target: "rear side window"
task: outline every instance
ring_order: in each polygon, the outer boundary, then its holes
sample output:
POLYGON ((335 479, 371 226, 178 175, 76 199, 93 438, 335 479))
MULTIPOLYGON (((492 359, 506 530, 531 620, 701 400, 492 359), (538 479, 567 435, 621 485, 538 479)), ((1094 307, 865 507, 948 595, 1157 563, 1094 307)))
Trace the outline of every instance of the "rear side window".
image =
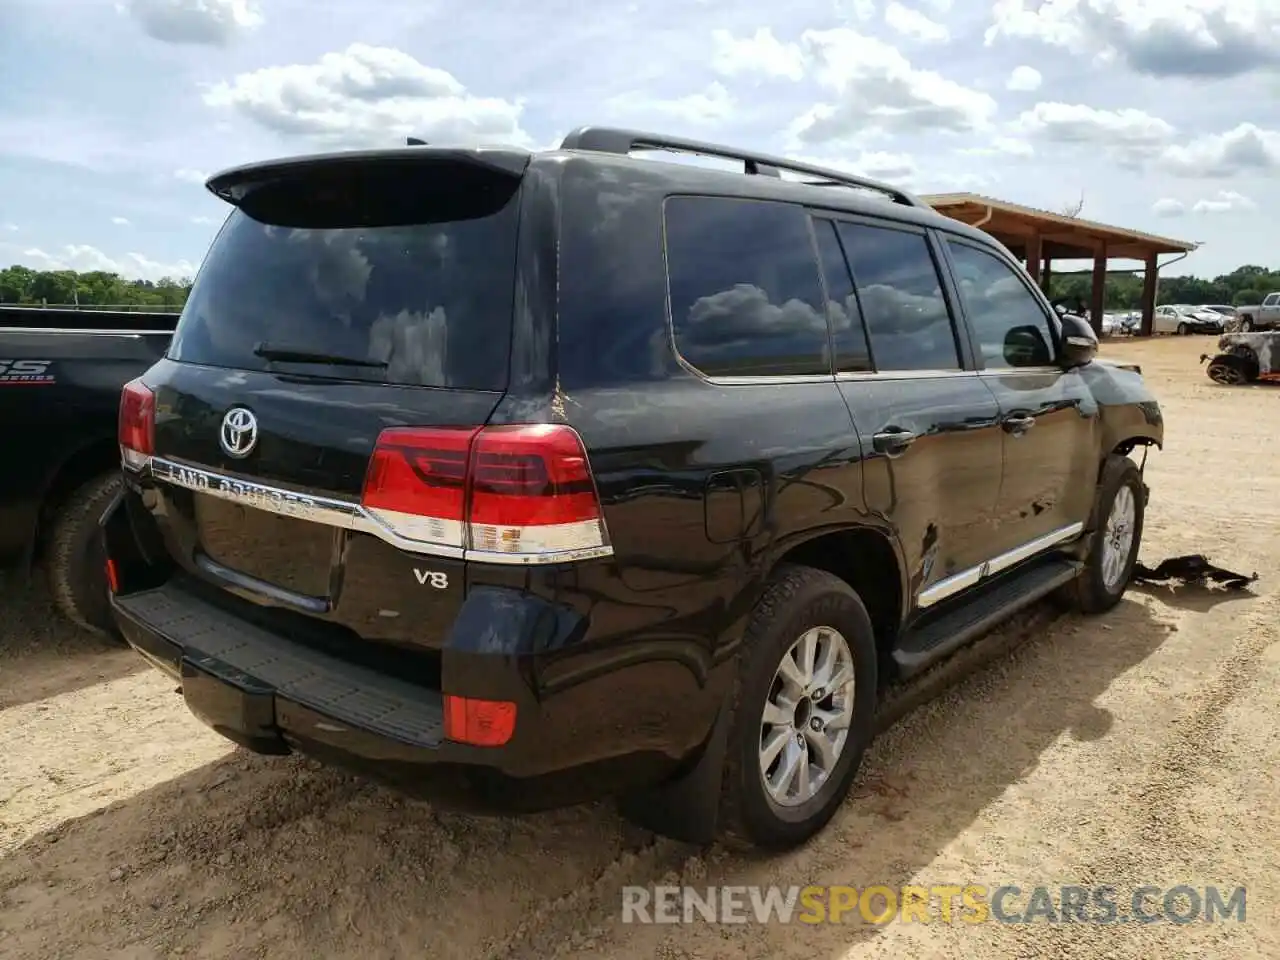
POLYGON ((169 354, 174 360, 220 367, 284 372, 407 385, 497 390, 505 388, 508 372, 516 264, 519 177, 481 167, 425 160, 409 165, 345 164, 317 172, 300 172, 256 190, 235 210, 208 252, 182 314, 169 354), (315 355, 303 362, 297 353, 315 355))
POLYGON ((960 370, 958 349, 938 270, 924 234, 847 222, 839 222, 839 233, 859 296, 877 371, 960 370))
POLYGON ((672 324, 676 347, 684 360, 708 376, 793 376, 830 373, 828 332, 822 309, 823 297, 807 213, 803 208, 785 203, 709 197, 669 197, 664 212, 672 324))

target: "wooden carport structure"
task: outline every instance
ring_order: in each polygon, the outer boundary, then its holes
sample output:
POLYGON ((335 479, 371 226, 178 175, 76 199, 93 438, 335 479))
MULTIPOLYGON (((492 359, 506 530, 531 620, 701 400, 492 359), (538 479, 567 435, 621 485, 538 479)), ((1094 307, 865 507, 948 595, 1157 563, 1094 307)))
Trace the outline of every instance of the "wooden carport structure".
POLYGON ((1090 314, 1095 330, 1100 334, 1105 302, 1105 284, 1109 260, 1114 259, 1140 260, 1145 266, 1141 308, 1141 335, 1151 335, 1153 324, 1160 254, 1186 254, 1198 248, 1198 243, 1172 239, 1024 206, 972 193, 923 195, 922 200, 943 214, 988 232, 999 240, 1024 262, 1032 279, 1048 292, 1053 260, 1093 260, 1093 276, 1090 314))

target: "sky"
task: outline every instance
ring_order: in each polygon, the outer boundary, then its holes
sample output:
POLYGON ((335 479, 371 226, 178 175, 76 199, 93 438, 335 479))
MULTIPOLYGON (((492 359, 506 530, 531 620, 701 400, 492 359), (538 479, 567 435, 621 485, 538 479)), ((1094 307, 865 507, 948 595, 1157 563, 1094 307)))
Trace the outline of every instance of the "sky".
POLYGON ((402 145, 405 137, 548 148, 580 124, 618 125, 690 136, 805 159, 891 181, 921 193, 969 191, 1058 212, 1083 200, 1082 217, 1204 244, 1162 273, 1213 276, 1247 263, 1280 268, 1269 219, 1280 197, 1280 0, 733 0, 654 0, 603 4, 553 0, 158 0, 3 0, 0 4, 0 265, 109 270, 145 278, 192 276, 228 209, 202 187, 207 175, 234 164, 318 150, 402 145))

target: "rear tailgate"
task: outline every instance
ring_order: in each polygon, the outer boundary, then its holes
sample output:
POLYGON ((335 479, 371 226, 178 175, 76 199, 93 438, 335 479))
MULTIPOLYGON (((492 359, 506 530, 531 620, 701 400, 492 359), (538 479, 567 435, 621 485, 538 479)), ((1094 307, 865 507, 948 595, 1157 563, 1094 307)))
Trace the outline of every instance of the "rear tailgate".
MULTIPOLYGON (((175 559, 227 600, 293 632, 311 632, 339 643, 355 638, 407 645, 431 645, 443 640, 464 598, 461 545, 448 525, 404 527, 395 516, 370 513, 359 504, 380 432, 402 426, 479 427, 487 421, 506 389, 513 311, 521 167, 505 153, 495 166, 470 153, 424 150, 375 156, 355 154, 247 168, 214 178, 210 186, 238 206, 215 240, 201 268, 166 359, 144 376, 153 396, 155 421, 150 468, 156 491, 148 504, 175 559)), ((417 461, 412 469, 428 472, 439 464, 417 461)))

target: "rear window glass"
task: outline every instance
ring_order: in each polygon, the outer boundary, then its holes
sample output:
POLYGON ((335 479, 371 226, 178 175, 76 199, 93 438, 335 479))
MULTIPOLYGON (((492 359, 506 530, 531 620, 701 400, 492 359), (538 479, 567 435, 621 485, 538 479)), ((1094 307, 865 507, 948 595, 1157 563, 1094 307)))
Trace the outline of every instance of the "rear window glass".
POLYGON ((672 325, 676 347, 684 360, 708 376, 788 376, 831 373, 828 332, 818 266, 805 208, 792 204, 731 198, 674 196, 666 200, 665 223, 672 325))
POLYGON ((230 217, 206 257, 184 309, 168 355, 174 360, 213 366, 425 386, 499 390, 506 386, 512 323, 518 223, 518 177, 454 163, 402 163, 394 167, 367 166, 296 174, 255 191, 230 217))

